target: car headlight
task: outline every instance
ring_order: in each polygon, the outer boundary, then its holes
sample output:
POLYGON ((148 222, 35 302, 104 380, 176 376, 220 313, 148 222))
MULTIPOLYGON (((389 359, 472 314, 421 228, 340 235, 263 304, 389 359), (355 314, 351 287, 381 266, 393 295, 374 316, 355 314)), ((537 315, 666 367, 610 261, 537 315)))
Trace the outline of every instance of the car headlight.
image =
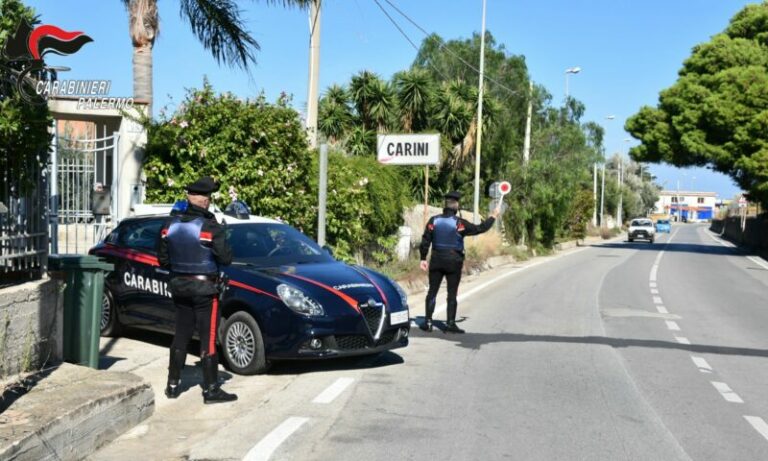
POLYGON ((308 296, 301 290, 292 286, 284 284, 277 285, 277 292, 282 301, 292 310, 300 314, 311 316, 320 316, 325 315, 324 309, 322 307, 318 302, 308 296))
POLYGON ((401 304, 403 308, 408 308, 408 304, 407 295, 404 290, 400 287, 398 283, 391 279, 389 279, 389 281, 395 288, 399 295, 401 299, 401 304))

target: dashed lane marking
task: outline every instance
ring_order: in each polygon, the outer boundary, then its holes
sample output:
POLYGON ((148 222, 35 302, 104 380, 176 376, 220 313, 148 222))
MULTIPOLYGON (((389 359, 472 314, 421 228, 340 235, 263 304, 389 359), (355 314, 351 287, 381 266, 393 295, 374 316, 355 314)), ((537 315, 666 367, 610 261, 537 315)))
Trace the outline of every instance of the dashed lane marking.
POLYGON ((691 358, 694 364, 698 367, 699 371, 703 372, 704 373, 712 373, 713 369, 712 368, 705 359, 700 357, 692 356, 691 358))
POLYGON ((268 461, 278 447, 303 425, 310 419, 303 417, 289 417, 281 424, 267 435, 248 452, 243 459, 243 461, 268 461))
POLYGON ((327 404, 332 402, 340 395, 344 392, 344 390, 354 382, 354 378, 343 377, 338 379, 315 398, 312 402, 320 404, 327 404))
POLYGON ((716 388, 726 401, 733 403, 743 403, 743 401, 725 382, 721 382, 711 381, 712 385, 716 388))
POLYGON ((653 296, 653 300, 654 304, 663 304, 662 298, 658 296, 653 296))
POLYGON ((668 329, 674 331, 680 331, 680 327, 679 326, 676 322, 672 321, 665 321, 668 329))
POLYGON ((752 426, 755 430, 768 440, 768 424, 761 417, 751 416, 745 416, 744 417, 752 426))
POLYGON ((656 306, 659 313, 664 314, 669 314, 669 312, 666 308, 666 307, 662 305, 657 305, 659 306, 656 306))
POLYGON ((675 336, 675 340, 679 343, 682 344, 689 345, 691 344, 689 339, 685 337, 675 336))

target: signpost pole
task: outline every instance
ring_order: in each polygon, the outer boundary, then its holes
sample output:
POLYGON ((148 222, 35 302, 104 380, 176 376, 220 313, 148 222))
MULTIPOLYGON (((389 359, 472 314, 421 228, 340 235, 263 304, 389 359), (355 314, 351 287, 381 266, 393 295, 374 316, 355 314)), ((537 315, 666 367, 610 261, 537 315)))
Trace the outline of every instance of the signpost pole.
POLYGON ((425 165, 425 176, 424 199, 424 204, 423 223, 423 227, 425 227, 428 219, 428 208, 429 186, 429 165, 425 165))

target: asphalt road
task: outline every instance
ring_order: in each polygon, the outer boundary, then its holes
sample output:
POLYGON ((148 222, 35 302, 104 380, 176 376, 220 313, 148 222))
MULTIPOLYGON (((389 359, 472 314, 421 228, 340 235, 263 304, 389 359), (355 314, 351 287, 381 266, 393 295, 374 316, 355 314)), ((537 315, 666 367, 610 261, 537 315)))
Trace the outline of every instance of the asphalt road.
MULTIPOLYGON (((198 388, 192 387, 175 402, 162 397, 169 339, 140 336, 103 343, 109 364, 116 370, 132 370, 150 380, 158 397, 156 415, 91 458, 109 460, 125 459, 444 460, 514 459, 524 460, 768 460, 768 366, 768 263, 727 247, 701 225, 680 225, 653 243, 620 241, 574 250, 524 267, 507 266, 462 283, 459 311, 466 334, 425 333, 413 328, 409 348, 366 359, 278 365, 268 376, 247 377, 231 376, 225 388, 240 394, 237 404, 203 406, 198 388)), ((190 386, 199 382, 199 371, 189 366, 184 375, 190 386)), ((411 299, 411 316, 423 313, 423 299, 411 299)))

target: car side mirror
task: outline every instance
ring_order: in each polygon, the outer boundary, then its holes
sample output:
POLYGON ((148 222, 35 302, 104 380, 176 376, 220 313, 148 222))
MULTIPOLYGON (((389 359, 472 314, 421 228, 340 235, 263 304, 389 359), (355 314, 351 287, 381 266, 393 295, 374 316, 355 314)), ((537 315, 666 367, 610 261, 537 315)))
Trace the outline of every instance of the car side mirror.
POLYGON ((334 256, 333 251, 328 245, 323 245, 322 248, 324 250, 332 257, 334 256))

